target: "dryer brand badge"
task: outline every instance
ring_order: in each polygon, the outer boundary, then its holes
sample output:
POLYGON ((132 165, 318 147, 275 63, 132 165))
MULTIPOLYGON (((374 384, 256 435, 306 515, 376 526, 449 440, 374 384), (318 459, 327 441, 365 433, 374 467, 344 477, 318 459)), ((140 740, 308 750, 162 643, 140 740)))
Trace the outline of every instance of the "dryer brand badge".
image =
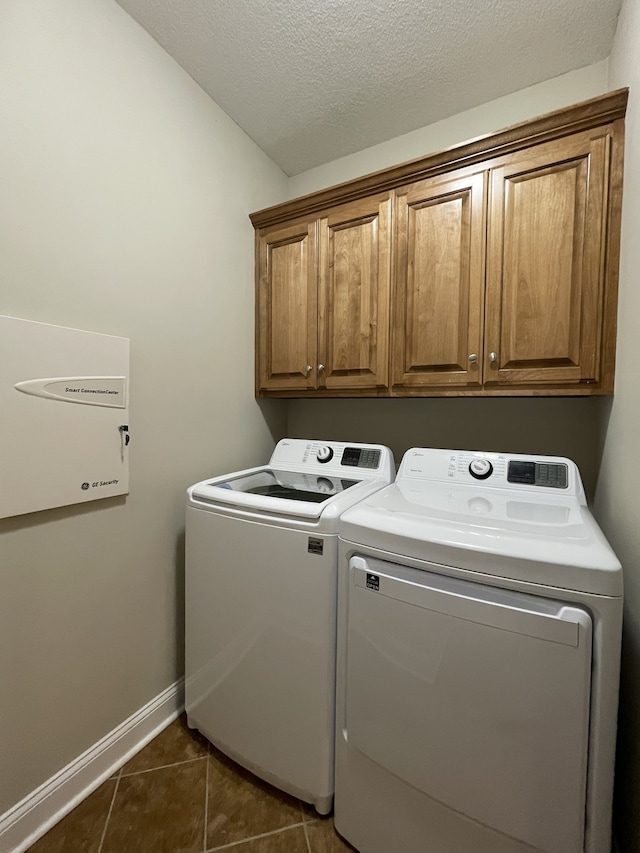
POLYGON ((372 590, 379 591, 380 582, 380 578, 376 575, 371 573, 366 573, 366 584, 367 588, 372 590))

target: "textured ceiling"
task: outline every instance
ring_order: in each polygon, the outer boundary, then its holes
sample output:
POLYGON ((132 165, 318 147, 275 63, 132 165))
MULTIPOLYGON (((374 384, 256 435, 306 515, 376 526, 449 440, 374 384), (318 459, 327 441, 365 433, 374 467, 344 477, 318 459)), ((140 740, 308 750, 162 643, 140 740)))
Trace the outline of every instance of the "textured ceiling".
POLYGON ((621 0, 117 0, 289 176, 423 126, 514 91, 605 58, 610 52, 621 0))

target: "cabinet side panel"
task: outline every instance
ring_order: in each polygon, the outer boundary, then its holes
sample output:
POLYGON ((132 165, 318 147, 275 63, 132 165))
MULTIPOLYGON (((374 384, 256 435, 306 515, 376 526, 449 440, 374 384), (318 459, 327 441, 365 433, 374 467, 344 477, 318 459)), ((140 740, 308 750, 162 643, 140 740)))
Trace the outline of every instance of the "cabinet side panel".
POLYGON ((604 379, 604 361, 602 357, 604 308, 603 303, 606 286, 606 249, 608 224, 607 219, 607 202, 609 195, 609 164, 612 159, 612 138, 607 132, 592 142, 589 164, 588 194, 586 208, 585 237, 585 249, 583 265, 584 284, 582 298, 581 362, 583 378, 604 379))

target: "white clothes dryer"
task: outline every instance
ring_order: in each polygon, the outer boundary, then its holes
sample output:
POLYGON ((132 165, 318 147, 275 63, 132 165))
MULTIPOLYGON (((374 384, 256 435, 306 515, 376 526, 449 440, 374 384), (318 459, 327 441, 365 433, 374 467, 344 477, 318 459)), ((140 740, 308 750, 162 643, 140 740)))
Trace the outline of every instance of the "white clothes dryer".
POLYGON ((577 466, 566 458, 412 448, 404 455, 396 481, 344 514, 340 525, 335 819, 337 831, 362 853, 603 853, 610 850, 611 816, 623 594, 621 567, 587 507, 577 466))
POLYGON ((323 815, 332 809, 334 783, 335 660, 338 524, 342 512, 394 480, 395 466, 391 450, 378 445, 287 439, 278 442, 268 465, 202 481, 188 489, 186 516, 186 708, 188 722, 234 760, 267 781, 311 804, 323 815))

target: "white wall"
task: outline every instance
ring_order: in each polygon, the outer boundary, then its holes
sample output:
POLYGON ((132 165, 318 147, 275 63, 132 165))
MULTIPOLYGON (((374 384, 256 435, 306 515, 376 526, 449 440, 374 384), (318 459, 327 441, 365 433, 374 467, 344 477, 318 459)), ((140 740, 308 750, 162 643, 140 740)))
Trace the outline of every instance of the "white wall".
POLYGON ((284 431, 284 407, 255 404, 253 392, 253 231, 247 213, 286 198, 287 178, 113 0, 4 0, 0 6, 0 109, 2 116, 0 155, 0 313, 131 337, 131 491, 130 496, 0 521, 0 815, 182 675, 183 491, 191 481, 263 460, 284 431))
MULTIPOLYGON (((585 398, 508 399, 497 399, 319 400, 289 402, 288 431, 291 436, 311 435, 320 438, 376 441, 391 445, 398 460, 408 447, 426 445, 457 448, 557 454, 572 457, 580 467, 588 494, 592 495, 598 467, 600 411, 607 406, 606 400, 585 398)), ((571 104, 608 92, 607 65, 605 61, 526 89, 292 178, 289 183, 290 195, 302 194, 410 159, 415 158, 571 104)))
POLYGON ((640 271, 640 164, 638 157, 640 146, 640 3, 636 0, 624 0, 610 62, 610 88, 629 86, 629 103, 626 120, 624 193, 623 202, 618 337, 615 395, 611 407, 603 412, 604 449, 596 493, 595 510, 625 569, 625 607, 616 786, 616 821, 621 853, 637 853, 640 849, 640 546, 638 493, 640 481, 640 458, 638 454, 638 437, 640 433, 640 390, 638 358, 638 321, 640 317, 640 289, 637 284, 640 271))

